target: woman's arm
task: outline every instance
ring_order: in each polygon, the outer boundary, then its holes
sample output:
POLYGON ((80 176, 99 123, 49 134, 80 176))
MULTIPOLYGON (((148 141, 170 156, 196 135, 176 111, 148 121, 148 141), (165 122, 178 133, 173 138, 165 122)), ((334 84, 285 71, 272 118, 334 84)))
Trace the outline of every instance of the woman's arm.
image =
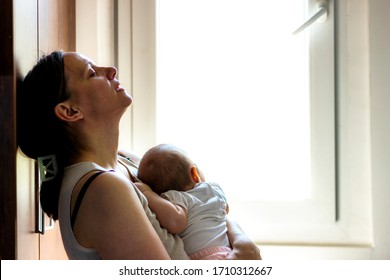
POLYGON ((169 256, 157 234, 148 219, 133 186, 124 178, 112 172, 107 172, 98 177, 92 184, 85 195, 84 199, 79 211, 74 230, 77 239, 83 246, 95 249, 103 259, 136 259, 140 260, 151 259, 169 259, 169 256))
POLYGON ((182 232, 185 228, 187 222, 187 218, 186 211, 181 207, 163 198, 156 193, 152 191, 148 185, 139 182, 135 184, 138 188, 147 198, 150 209, 155 213, 158 220, 161 226, 167 229, 169 233, 176 234, 182 232))
POLYGON ((245 234, 237 223, 229 219, 227 220, 228 234, 229 240, 233 249, 231 254, 229 255, 229 259, 234 260, 261 260, 260 250, 245 234))

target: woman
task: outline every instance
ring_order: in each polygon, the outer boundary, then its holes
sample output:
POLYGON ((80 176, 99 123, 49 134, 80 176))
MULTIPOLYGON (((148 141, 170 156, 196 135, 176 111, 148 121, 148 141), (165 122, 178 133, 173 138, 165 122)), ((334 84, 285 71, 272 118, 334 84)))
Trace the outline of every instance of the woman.
MULTIPOLYGON (((154 215, 147 206, 147 200, 134 185, 139 159, 131 154, 118 156, 119 122, 124 112, 132 103, 132 98, 120 84, 116 78, 117 70, 112 67, 99 67, 86 57, 78 53, 53 52, 39 60, 37 64, 27 75, 18 94, 18 141, 23 152, 28 156, 39 161, 42 172, 41 204, 44 211, 55 219, 59 219, 64 246, 70 259, 187 259, 181 240, 160 227, 154 215)), ((260 254, 257 248, 242 232, 236 224, 229 222, 229 238, 233 248, 231 259, 260 259, 260 254)))

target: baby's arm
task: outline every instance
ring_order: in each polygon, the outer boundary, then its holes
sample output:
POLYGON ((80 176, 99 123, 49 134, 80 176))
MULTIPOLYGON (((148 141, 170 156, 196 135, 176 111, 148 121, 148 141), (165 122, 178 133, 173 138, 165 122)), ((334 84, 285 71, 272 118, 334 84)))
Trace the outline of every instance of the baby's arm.
POLYGON ((167 229, 171 234, 177 234, 183 231, 186 225, 187 221, 187 217, 186 212, 182 207, 172 203, 169 201, 163 198, 151 190, 150 187, 143 183, 134 183, 138 188, 145 196, 147 198, 150 209, 155 213, 158 220, 161 226, 167 229))

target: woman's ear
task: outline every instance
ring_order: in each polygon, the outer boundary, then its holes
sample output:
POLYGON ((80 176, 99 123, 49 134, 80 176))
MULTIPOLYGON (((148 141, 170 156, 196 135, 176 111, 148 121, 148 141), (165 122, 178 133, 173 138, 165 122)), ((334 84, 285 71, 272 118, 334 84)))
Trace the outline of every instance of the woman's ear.
POLYGON ((198 173, 198 170, 196 166, 194 164, 191 168, 190 173, 191 171, 191 177, 194 182, 197 183, 201 182, 201 179, 198 173))
POLYGON ((68 103, 70 102, 63 102, 56 105, 54 110, 57 117, 62 120, 68 122, 72 122, 77 121, 83 118, 83 114, 76 108, 74 108, 68 103))

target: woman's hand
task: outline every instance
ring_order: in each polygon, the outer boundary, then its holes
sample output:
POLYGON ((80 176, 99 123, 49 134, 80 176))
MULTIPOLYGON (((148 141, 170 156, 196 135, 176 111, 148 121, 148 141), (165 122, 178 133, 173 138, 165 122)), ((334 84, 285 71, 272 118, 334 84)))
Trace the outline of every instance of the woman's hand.
POLYGON ((228 219, 227 223, 229 240, 233 249, 231 253, 228 257, 229 260, 262 260, 261 256, 260 251, 257 245, 252 242, 241 229, 238 224, 228 219))

